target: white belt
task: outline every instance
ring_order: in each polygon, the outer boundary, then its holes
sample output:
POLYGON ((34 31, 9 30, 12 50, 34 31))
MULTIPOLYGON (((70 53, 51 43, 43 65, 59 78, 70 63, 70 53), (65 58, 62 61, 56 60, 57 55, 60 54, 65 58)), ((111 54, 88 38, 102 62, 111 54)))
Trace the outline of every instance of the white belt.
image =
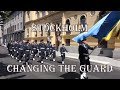
POLYGON ((46 48, 42 48, 40 49, 44 49, 46 48))
POLYGON ((20 48, 18 49, 22 50, 24 49, 20 48))

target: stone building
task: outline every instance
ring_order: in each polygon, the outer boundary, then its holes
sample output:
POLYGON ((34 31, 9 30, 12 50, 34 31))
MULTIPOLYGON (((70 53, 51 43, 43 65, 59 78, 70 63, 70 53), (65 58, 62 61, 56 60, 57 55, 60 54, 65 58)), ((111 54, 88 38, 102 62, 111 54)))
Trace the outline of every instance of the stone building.
MULTIPOLYGON (((42 39, 44 39, 45 43, 48 39, 49 40, 53 43, 51 44, 56 44, 58 46, 62 44, 63 43, 68 47, 75 47, 79 45, 71 39, 83 31, 82 30, 88 31, 96 22, 104 16, 104 12, 98 11, 26 11, 25 14, 25 39, 31 41, 37 40, 38 42, 42 39), (76 24, 79 31, 69 31, 71 30, 65 31, 64 32, 62 31, 57 30, 49 31, 50 30, 46 31, 41 29, 41 31, 34 31, 32 27, 34 25, 38 25, 41 24, 50 24, 58 25, 58 26, 62 24, 63 25, 72 25, 75 26, 76 24)), ((109 48, 113 49, 116 48, 120 48, 120 40, 116 40, 115 38, 111 38, 111 40, 107 42, 103 41, 101 46, 105 48, 109 48)), ((98 40, 92 37, 89 37, 87 40, 89 45, 91 46, 95 46, 98 45, 98 40)))
POLYGON ((8 20, 7 18, 4 22, 3 37, 3 43, 6 43, 16 41, 20 41, 24 39, 24 11, 14 11, 12 12, 11 12, 8 18, 8 20))

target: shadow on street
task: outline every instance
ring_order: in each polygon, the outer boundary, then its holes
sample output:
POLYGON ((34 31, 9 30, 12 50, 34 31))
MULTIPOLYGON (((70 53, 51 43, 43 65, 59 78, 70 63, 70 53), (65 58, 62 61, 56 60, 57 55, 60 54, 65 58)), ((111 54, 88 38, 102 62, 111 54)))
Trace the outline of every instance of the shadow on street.
POLYGON ((22 75, 14 77, 10 78, 6 78, 9 79, 19 79, 26 76, 27 75, 22 75))
POLYGON ((4 58, 9 56, 6 54, 0 54, 0 58, 4 58))
POLYGON ((61 77, 65 79, 75 79, 80 77, 81 76, 77 73, 73 72, 70 72, 66 73, 60 76, 61 77))
POLYGON ((7 65, 0 62, 0 76, 5 76, 15 74, 19 72, 8 72, 7 69, 7 65))

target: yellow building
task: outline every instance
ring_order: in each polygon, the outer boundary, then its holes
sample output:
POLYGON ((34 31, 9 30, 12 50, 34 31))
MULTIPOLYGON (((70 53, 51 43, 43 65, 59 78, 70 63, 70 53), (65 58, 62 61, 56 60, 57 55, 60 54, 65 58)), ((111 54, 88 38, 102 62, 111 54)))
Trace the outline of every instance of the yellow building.
MULTIPOLYGON (((69 32, 64 31, 65 32, 54 30, 49 32, 44 30, 42 28, 40 32, 39 30, 35 31, 33 30, 32 26, 36 25, 37 26, 44 24, 57 25, 71 25, 75 26, 79 29, 77 30, 86 30, 86 31, 90 28, 98 21, 99 17, 99 15, 100 11, 26 11, 25 14, 25 40, 28 40, 32 42, 32 41, 37 40, 38 42, 42 39, 44 39, 44 41, 50 40, 53 43, 51 44, 56 44, 58 46, 62 43, 63 43, 67 46, 77 46, 78 44, 76 42, 72 41, 72 38, 80 33, 80 31, 76 31, 74 30, 70 32, 68 31, 69 32)), ((118 40, 112 39, 108 42, 107 43, 107 47, 109 48, 120 47, 120 41, 118 40)), ((98 44, 98 40, 94 38, 90 37, 87 40, 90 46, 96 46, 98 44)), ((65 29, 64 27, 63 31, 64 29, 65 29)))

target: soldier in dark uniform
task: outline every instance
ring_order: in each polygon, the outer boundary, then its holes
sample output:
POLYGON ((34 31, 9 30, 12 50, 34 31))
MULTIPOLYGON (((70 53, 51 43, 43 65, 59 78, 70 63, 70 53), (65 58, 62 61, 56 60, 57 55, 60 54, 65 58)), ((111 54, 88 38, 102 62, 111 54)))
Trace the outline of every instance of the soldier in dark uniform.
POLYGON ((31 48, 32 60, 35 60, 35 57, 38 52, 37 48, 38 46, 37 41, 34 41, 31 46, 31 48))
POLYGON ((19 46, 18 42, 15 42, 14 47, 14 58, 17 59, 19 58, 17 58, 18 54, 19 46))
POLYGON ((24 47, 24 52, 25 62, 22 64, 28 65, 28 62, 30 59, 31 47, 29 41, 27 41, 24 47))
POLYGON ((18 49, 18 60, 20 63, 24 54, 24 52, 25 42, 21 41, 19 44, 18 49))
POLYGON ((40 62, 43 63, 43 59, 45 59, 45 56, 46 48, 45 44, 43 40, 41 40, 38 46, 38 50, 40 57, 40 62))
POLYGON ((11 52, 12 45, 13 44, 9 43, 7 44, 8 54, 9 55, 13 54, 11 52))
POLYGON ((14 58, 14 54, 15 44, 16 43, 12 42, 11 51, 11 57, 14 58))
POLYGON ((62 64, 64 64, 65 54, 65 52, 68 52, 64 46, 64 44, 62 44, 62 48, 61 46, 60 51, 62 60, 62 64))
POLYGON ((46 58, 47 60, 50 55, 50 48, 51 46, 49 41, 47 41, 46 48, 46 58))
POLYGON ((53 49, 53 47, 50 41, 50 48, 49 46, 50 50, 50 52, 49 55, 50 53, 49 57, 52 57, 53 49))
POLYGON ((52 49, 52 53, 53 61, 55 61, 56 55, 56 49, 57 51, 56 46, 57 45, 53 44, 52 49))
POLYGON ((87 74, 87 68, 90 69, 90 63, 89 58, 90 60, 89 56, 89 52, 88 49, 93 50, 97 47, 95 47, 93 48, 89 46, 86 42, 86 39, 82 41, 79 43, 78 51, 79 53, 80 67, 81 68, 80 73, 81 74, 80 77, 82 79, 87 79, 86 72, 87 74), (81 67, 85 66, 84 67, 84 68, 81 67))

